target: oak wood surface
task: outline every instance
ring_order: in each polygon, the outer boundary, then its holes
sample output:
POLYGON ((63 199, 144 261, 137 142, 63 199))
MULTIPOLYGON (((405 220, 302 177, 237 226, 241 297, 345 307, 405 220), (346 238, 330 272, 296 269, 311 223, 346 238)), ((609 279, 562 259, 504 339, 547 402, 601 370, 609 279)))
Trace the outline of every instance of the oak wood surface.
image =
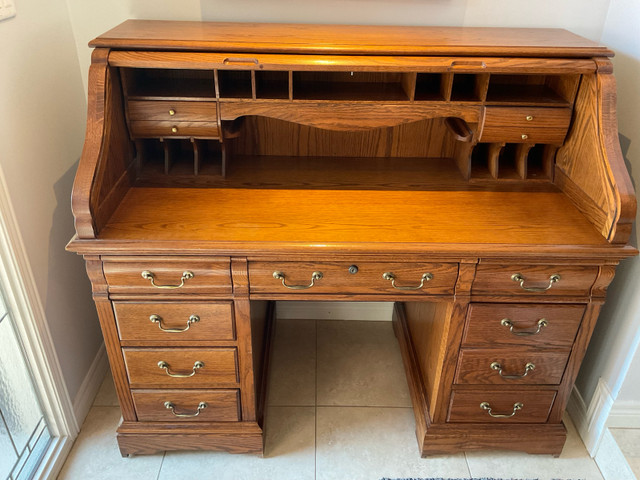
POLYGON ((217 390, 133 390, 132 394, 138 418, 141 422, 153 421, 170 422, 174 421, 181 422, 205 422, 220 421, 237 422, 240 418, 240 411, 238 391, 229 389, 221 389, 217 390), (171 402, 174 406, 175 413, 179 415, 192 415, 196 413, 200 402, 204 402, 208 405, 201 410, 197 416, 189 417, 177 417, 165 406, 165 402, 171 402))
POLYGON ((525 391, 504 390, 484 391, 468 391, 454 391, 452 395, 448 421, 456 423, 462 422, 503 423, 542 423, 546 422, 556 394, 555 390, 525 391), (512 417, 504 418, 495 418, 490 416, 488 412, 479 406, 484 402, 489 403, 493 414, 502 415, 510 415, 514 410, 514 404, 523 403, 522 409, 515 412, 512 417))

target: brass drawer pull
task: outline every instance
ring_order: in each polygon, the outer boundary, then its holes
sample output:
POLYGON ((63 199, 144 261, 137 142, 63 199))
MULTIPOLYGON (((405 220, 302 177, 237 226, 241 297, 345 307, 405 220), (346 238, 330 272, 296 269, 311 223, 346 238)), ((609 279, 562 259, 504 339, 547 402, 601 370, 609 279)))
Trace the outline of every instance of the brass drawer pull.
POLYGON ((192 323, 196 323, 200 321, 199 315, 191 315, 187 322, 186 327, 182 328, 165 328, 161 325, 163 320, 161 316, 154 314, 152 314, 149 318, 152 323, 157 323, 160 330, 169 333, 178 333, 188 331, 192 323))
POLYGON ((534 370, 536 365, 529 361, 525 366, 525 372, 521 375, 507 375, 503 374, 503 369, 502 365, 498 362, 492 362, 490 366, 492 370, 496 370, 501 377, 507 379, 518 379, 526 377, 528 373, 534 370))
POLYGON ((390 280, 393 288, 400 290, 418 290, 422 289, 425 283, 433 279, 433 275, 427 272, 422 275, 420 284, 417 286, 397 286, 395 283, 396 278, 394 274, 390 272, 386 272, 382 275, 384 280, 390 280))
POLYGON ((553 285, 555 283, 559 282, 562 277, 558 274, 552 274, 549 278, 549 282, 548 286, 544 287, 528 287, 524 286, 525 277, 519 273, 511 275, 511 279, 515 282, 519 283, 519 286, 524 290, 530 292, 543 292, 549 290, 553 285))
POLYGON ((514 326, 511 320, 507 318, 501 319, 501 325, 508 327, 511 333, 517 336, 527 336, 536 335, 540 333, 543 327, 547 327, 549 323, 545 318, 541 318, 537 323, 538 327, 535 331, 514 331, 514 326))
POLYGON ((194 274, 190 271, 185 271, 182 273, 181 280, 180 284, 176 285, 159 285, 155 283, 155 276, 153 272, 146 270, 141 272, 141 276, 145 279, 150 280, 152 286, 157 288, 168 289, 175 289, 183 287, 185 283, 185 281, 194 278, 194 274))
POLYGON ((201 411, 208 407, 207 402, 200 402, 195 413, 191 414, 184 414, 176 413, 175 409, 175 405, 169 401, 165 401, 164 405, 166 409, 171 410, 171 412, 174 416, 182 418, 195 417, 199 415, 201 411))
POLYGON ((278 280, 281 280, 283 286, 289 289, 297 290, 308 289, 315 285, 315 281, 323 278, 323 273, 319 271, 313 272, 311 278, 311 283, 307 285, 287 285, 285 282, 286 278, 284 273, 277 271, 273 271, 273 277, 278 280))
POLYGON ((518 402, 513 405, 513 409, 512 413, 508 414, 496 414, 492 413, 492 408, 488 402, 483 402, 479 405, 481 409, 486 410, 489 415, 494 418, 510 418, 515 415, 517 411, 521 410, 524 406, 522 403, 518 402))
POLYGON ((205 366, 202 361, 196 361, 192 369, 192 372, 187 374, 175 373, 170 372, 170 366, 167 362, 163 361, 159 361, 157 365, 159 368, 164 369, 168 376, 175 378, 188 378, 194 376, 199 369, 205 366))

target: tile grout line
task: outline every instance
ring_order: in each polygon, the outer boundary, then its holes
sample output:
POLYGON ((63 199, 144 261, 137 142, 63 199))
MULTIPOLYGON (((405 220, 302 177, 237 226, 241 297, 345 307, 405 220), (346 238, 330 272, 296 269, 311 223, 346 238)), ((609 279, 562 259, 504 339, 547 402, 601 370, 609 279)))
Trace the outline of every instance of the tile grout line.
POLYGON ((166 450, 163 454, 162 458, 156 479, 157 480, 159 480, 166 455, 166 450))
POLYGON ((469 478, 473 478, 470 467, 467 455, 467 451, 463 452, 463 453, 469 476, 469 478))

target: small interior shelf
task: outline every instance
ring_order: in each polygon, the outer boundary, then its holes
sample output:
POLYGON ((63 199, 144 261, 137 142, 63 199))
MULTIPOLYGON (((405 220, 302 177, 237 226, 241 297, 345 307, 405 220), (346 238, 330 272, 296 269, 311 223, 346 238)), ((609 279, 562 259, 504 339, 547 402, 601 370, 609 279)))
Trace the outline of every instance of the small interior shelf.
POLYGON ((129 99, 187 99, 191 100, 200 99, 215 99, 215 83, 213 70, 180 70, 133 68, 122 69, 125 91, 129 99))
POLYGON ((289 99, 289 72, 285 71, 255 71, 256 97, 258 99, 289 99))
POLYGON ((410 95, 403 86, 403 78, 407 78, 407 74, 398 73, 360 72, 293 72, 293 99, 306 100, 363 101, 409 101, 410 95))
POLYGON ((252 86, 251 71, 233 70, 218 70, 217 72, 219 95, 222 98, 243 98, 250 99, 253 97, 252 90, 252 86))
POLYGON ((490 81, 486 99, 487 104, 529 104, 547 106, 569 105, 573 102, 577 88, 579 75, 513 75, 493 74, 490 81))

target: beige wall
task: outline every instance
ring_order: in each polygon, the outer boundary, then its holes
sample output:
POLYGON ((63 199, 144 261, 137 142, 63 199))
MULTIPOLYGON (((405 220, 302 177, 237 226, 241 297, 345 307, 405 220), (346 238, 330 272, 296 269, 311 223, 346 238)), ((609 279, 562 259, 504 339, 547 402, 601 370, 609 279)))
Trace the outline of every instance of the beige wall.
POLYGON ((33 2, 17 2, 17 17, 0 22, 0 109, 2 120, 0 131, 0 163, 36 284, 45 312, 70 396, 74 398, 101 343, 100 333, 82 260, 74 254, 66 253, 63 248, 74 232, 69 200, 75 165, 80 155, 84 132, 85 103, 77 55, 65 0, 49 0, 33 2))

